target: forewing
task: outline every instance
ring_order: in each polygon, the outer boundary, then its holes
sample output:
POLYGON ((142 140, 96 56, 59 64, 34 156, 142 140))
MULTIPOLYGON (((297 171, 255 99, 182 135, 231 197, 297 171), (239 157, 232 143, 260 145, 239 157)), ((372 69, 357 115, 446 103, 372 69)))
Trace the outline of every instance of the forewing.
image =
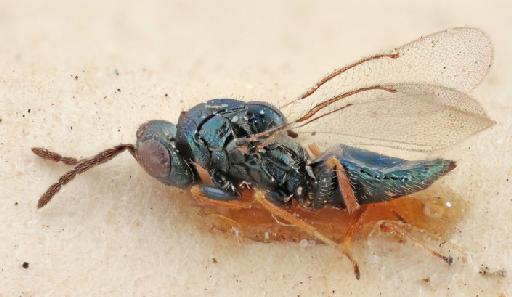
POLYGON ((303 144, 315 143, 324 148, 336 144, 366 145, 388 147, 412 151, 430 151, 437 150, 460 141, 467 137, 495 124, 486 114, 478 102, 463 92, 453 89, 440 86, 423 84, 386 84, 373 88, 366 88, 349 96, 329 104, 303 111, 298 121, 290 123, 289 128, 298 133, 303 144))
POLYGON ((492 61, 493 52, 492 45, 488 37, 481 30, 474 28, 453 28, 423 37, 390 51, 363 59, 350 65, 337 69, 325 77, 296 100, 281 105, 284 114, 291 118, 329 98, 333 97, 350 90, 365 86, 384 84, 409 83, 422 83, 432 85, 440 85, 462 91, 469 91, 479 84, 487 73, 492 61))

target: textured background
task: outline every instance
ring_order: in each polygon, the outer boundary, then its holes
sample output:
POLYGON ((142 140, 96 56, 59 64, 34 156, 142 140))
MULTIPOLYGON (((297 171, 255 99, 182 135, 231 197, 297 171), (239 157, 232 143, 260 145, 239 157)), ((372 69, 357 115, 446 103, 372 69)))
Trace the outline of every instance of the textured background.
POLYGON ((4 1, 0 7, 0 296, 203 296, 380 296, 511 296, 510 277, 504 279, 477 274, 482 264, 492 270, 512 270, 511 234, 512 220, 512 101, 510 6, 509 1, 434 1, 421 5, 406 1, 347 2, 269 1, 248 2, 128 1, 4 1), (459 168, 443 181, 468 201, 472 207, 451 241, 463 247, 472 257, 467 265, 449 268, 418 248, 373 242, 358 247, 363 279, 356 281, 345 259, 328 247, 290 244, 261 244, 241 242, 205 230, 200 220, 187 205, 188 196, 165 187, 148 177, 128 154, 85 174, 64 189, 47 208, 37 211, 35 207, 38 197, 66 168, 36 159, 28 149, 34 145, 45 146, 69 155, 87 156, 118 143, 133 142, 137 125, 144 121, 158 118, 175 120, 181 110, 203 99, 220 96, 268 100, 296 96, 327 71, 365 55, 402 44, 424 34, 461 25, 478 26, 489 34, 495 45, 495 64, 485 82, 474 94, 498 125, 446 152, 446 157, 458 160, 459 168), (429 275, 432 281, 427 285, 420 280, 429 275))

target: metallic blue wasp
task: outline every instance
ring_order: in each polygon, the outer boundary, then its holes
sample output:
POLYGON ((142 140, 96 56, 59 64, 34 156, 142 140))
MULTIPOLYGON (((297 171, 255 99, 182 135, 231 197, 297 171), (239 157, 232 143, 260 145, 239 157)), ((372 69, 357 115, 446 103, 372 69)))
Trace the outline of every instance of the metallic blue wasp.
MULTIPOLYGON (((361 148, 376 147, 427 152, 444 148, 488 127, 493 124, 479 104, 465 93, 479 84, 486 74, 492 62, 492 49, 489 39, 480 30, 471 28, 454 28, 424 37, 388 52, 372 56, 333 71, 296 99, 276 107, 270 103, 254 101, 247 102, 231 99, 214 99, 197 105, 182 113, 176 124, 161 120, 151 121, 139 126, 136 145, 120 145, 100 153, 92 158, 81 161, 39 148, 33 148, 34 153, 44 158, 76 166, 58 180, 40 199, 38 206, 42 208, 66 184, 78 174, 107 161, 127 149, 151 176, 168 185, 183 188, 194 187, 204 199, 228 204, 240 201, 240 192, 247 187, 261 189, 259 199, 269 212, 304 229, 321 241, 330 242, 299 219, 282 212, 291 202, 312 210, 328 207, 345 209, 350 213, 357 212, 361 205, 391 200, 425 189, 456 166, 454 161, 439 158, 411 161, 393 157, 361 148), (320 146, 331 147, 322 153, 320 146)), ((354 269, 359 271, 348 250, 343 251, 354 263, 354 269)))

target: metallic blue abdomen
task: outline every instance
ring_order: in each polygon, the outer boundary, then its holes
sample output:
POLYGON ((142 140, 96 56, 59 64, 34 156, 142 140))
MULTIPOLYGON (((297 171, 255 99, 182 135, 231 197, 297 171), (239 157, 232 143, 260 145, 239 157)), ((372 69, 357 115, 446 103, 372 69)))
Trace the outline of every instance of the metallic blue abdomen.
POLYGON ((360 204, 365 204, 389 200, 393 198, 411 194, 426 188, 439 178, 449 172, 456 166, 454 161, 441 159, 412 161, 391 157, 365 150, 344 145, 340 145, 330 149, 312 164, 314 171, 319 183, 315 190, 317 196, 314 204, 318 207, 322 206, 324 200, 328 203, 344 207, 340 191, 336 184, 336 177, 332 170, 327 168, 323 162, 334 155, 344 167, 348 175, 356 196, 360 204))

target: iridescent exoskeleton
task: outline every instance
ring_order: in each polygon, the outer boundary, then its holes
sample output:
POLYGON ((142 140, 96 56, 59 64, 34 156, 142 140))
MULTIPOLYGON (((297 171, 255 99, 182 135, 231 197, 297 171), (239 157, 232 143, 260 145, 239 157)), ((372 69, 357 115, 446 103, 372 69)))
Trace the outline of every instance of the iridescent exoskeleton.
MULTIPOLYGON (((44 206, 59 189, 77 175, 112 158, 124 150, 129 150, 147 172, 165 184, 181 188, 193 187, 194 197, 209 205, 235 209, 249 207, 240 194, 247 188, 258 189, 254 199, 272 215, 294 225, 321 242, 336 244, 305 221, 286 211, 294 207, 313 211, 327 207, 346 210, 359 216, 364 212, 363 205, 386 201, 422 190, 455 168, 455 161, 438 158, 427 158, 411 161, 376 152, 382 147, 408 151, 429 152, 445 148, 493 125, 479 103, 466 94, 483 80, 492 62, 492 46, 486 35, 475 28, 455 28, 429 35, 385 53, 368 57, 333 71, 297 98, 286 103, 253 101, 245 102, 233 99, 212 99, 182 112, 176 124, 163 120, 151 121, 139 126, 136 145, 120 145, 85 160, 64 157, 44 149, 32 149, 38 156, 76 166, 45 192, 39 201, 39 207, 44 206)), ((358 268, 345 241, 341 250, 352 262, 358 277, 358 268)))
POLYGON ((310 157, 295 139, 287 135, 282 135, 260 139, 250 139, 255 135, 287 125, 285 118, 275 107, 257 102, 243 102, 231 99, 214 99, 198 105, 181 115, 176 128, 172 123, 161 121, 151 121, 141 126, 137 133, 138 139, 136 147, 137 158, 146 171, 163 182, 174 186, 185 187, 201 182, 196 170, 206 170, 211 178, 213 185, 200 185, 201 192, 210 199, 231 200, 238 198, 237 188, 242 184, 264 189, 271 200, 283 204, 290 203, 293 198, 304 205, 316 208, 327 206, 346 208, 344 194, 338 184, 336 173, 328 163, 332 158, 342 164, 347 173, 358 204, 372 203, 407 195, 425 188, 439 177, 455 167, 455 162, 440 159, 413 161, 408 161, 344 145, 338 145, 321 155, 310 157))

